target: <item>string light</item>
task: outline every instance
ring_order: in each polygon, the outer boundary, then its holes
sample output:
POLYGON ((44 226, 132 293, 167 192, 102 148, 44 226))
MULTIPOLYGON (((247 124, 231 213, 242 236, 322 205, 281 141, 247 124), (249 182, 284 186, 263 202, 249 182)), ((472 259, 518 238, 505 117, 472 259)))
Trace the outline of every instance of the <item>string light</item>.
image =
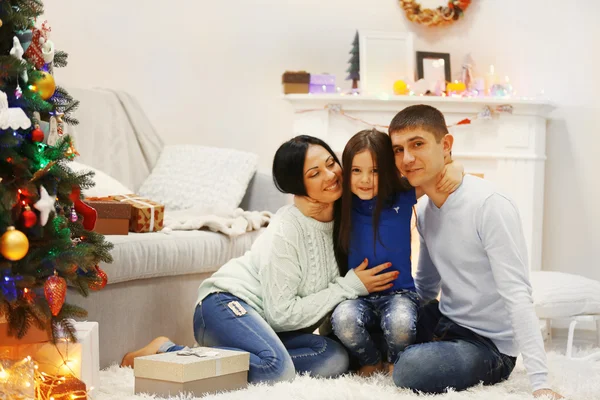
MULTIPOLYGON (((10 367, 6 367, 0 364, 0 381, 3 391, 2 393, 8 395, 8 398, 14 399, 35 397, 36 400, 68 400, 87 399, 89 393, 93 390, 93 386, 86 390, 85 383, 76 378, 73 374, 66 375, 52 375, 44 372, 40 372, 38 364, 29 356, 14 363, 10 367)), ((66 359, 61 367, 66 367, 70 369, 77 360, 66 359)))

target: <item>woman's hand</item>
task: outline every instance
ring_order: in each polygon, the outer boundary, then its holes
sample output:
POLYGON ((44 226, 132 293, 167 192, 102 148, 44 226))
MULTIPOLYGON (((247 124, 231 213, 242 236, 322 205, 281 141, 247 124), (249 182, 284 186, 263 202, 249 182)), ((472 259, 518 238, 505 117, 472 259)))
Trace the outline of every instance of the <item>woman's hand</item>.
POLYGON ((331 204, 323 203, 315 200, 306 196, 299 196, 295 195, 294 198, 294 203, 299 210, 305 215, 309 217, 315 218, 321 215, 328 208, 332 206, 331 204))
POLYGON ((451 193, 457 189, 460 185, 464 176, 464 167, 461 163, 455 162, 451 162, 446 164, 436 188, 440 192, 447 193, 451 193))
POLYGON ((385 263, 369 269, 367 271, 368 261, 366 258, 359 266, 354 269, 355 274, 357 275, 364 285, 369 293, 378 292, 391 288, 393 285, 393 281, 399 276, 399 272, 395 271, 381 274, 378 274, 392 265, 391 263, 385 263))

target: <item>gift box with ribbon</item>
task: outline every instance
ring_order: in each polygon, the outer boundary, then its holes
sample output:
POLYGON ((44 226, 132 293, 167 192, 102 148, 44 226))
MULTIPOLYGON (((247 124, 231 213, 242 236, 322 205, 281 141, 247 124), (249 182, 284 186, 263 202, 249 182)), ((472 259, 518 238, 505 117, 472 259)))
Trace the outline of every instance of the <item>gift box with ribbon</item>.
POLYGON ((190 392, 195 396, 199 397, 205 394, 245 388, 247 384, 247 377, 249 366, 249 353, 245 352, 208 348, 204 346, 191 349, 187 348, 177 351, 136 358, 134 364, 135 386, 135 393, 149 393, 167 397, 190 392))
POLYGON ((148 199, 132 194, 124 195, 111 196, 111 198, 117 201, 129 204, 132 206, 129 226, 129 230, 133 232, 156 232, 162 230, 164 221, 164 205, 158 203, 148 199))

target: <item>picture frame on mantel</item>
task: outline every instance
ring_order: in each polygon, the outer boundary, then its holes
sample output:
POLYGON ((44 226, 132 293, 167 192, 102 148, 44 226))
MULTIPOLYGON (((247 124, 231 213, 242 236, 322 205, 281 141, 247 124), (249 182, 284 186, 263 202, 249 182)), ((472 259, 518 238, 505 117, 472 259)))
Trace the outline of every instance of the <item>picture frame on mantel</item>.
POLYGON ((434 82, 442 79, 446 82, 451 82, 451 76, 450 53, 445 53, 427 52, 417 51, 416 54, 417 76, 417 80, 424 79, 429 82, 434 82))
POLYGON ((360 79, 360 90, 363 95, 393 94, 393 85, 396 80, 414 81, 414 65, 413 34, 409 32, 402 32, 359 30, 360 79))

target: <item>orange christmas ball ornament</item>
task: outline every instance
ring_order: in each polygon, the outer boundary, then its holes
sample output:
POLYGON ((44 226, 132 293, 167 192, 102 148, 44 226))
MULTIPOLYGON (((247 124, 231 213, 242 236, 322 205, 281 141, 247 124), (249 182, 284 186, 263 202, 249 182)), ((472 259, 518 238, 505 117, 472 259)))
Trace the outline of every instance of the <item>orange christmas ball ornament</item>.
POLYGON ((106 286, 107 282, 107 275, 99 266, 95 266, 95 268, 97 272, 97 277, 100 280, 96 280, 89 284, 89 288, 92 290, 97 291, 102 289, 106 286))
POLYGON ((27 236, 20 231, 16 230, 14 226, 9 226, 0 239, 0 252, 4 258, 13 261, 17 261, 23 258, 27 253, 29 249, 29 242, 27 236))

